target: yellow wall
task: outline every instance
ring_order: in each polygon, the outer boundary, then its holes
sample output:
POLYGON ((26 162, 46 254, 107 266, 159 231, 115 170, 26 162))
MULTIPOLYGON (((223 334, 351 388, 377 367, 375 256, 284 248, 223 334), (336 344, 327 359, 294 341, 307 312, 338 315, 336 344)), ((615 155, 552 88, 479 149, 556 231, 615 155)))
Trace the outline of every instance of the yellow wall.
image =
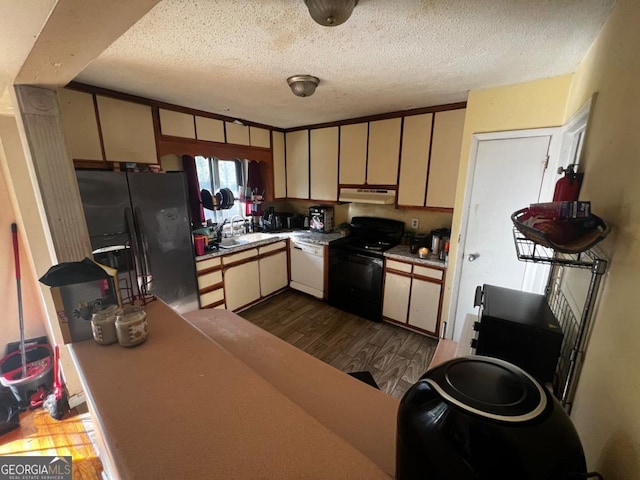
POLYGON ((640 478, 640 322, 638 318, 638 296, 640 289, 640 123, 639 107, 640 103, 640 3, 636 0, 619 0, 596 42, 577 70, 568 103, 568 114, 573 113, 596 91, 597 97, 593 105, 581 163, 586 174, 580 198, 592 201, 593 211, 613 225, 613 234, 600 244, 610 260, 609 271, 605 278, 572 415, 583 442, 590 468, 599 471, 609 480, 640 478))
MULTIPOLYGON (((572 81, 572 74, 514 85, 470 92, 468 96, 457 186, 451 239, 457 239, 460 231, 471 143, 474 134, 490 132, 529 129, 563 125, 566 115, 566 105, 572 81)), ((449 268, 445 288, 443 319, 448 319, 451 301, 451 292, 458 251, 457 241, 451 241, 449 268)), ((452 328, 448 327, 448 332, 453 332, 452 328)))

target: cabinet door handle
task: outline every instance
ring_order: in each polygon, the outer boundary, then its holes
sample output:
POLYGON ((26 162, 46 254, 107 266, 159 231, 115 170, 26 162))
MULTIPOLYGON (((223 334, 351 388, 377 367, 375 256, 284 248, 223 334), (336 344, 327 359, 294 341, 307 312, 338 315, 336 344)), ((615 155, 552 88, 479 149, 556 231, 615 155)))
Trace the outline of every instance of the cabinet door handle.
POLYGON ((468 257, 468 261, 471 262, 475 261, 479 256, 479 254, 469 254, 468 257))
POLYGON ((302 247, 294 246, 294 249, 301 250, 303 250, 302 247))

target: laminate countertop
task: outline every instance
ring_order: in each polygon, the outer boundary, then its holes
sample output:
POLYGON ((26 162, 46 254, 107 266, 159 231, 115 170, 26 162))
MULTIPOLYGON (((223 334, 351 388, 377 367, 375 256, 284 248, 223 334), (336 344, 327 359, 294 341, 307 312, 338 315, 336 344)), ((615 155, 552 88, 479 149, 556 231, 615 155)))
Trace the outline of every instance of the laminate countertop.
POLYGON ((429 257, 425 259, 421 259, 417 253, 416 254, 410 253, 410 245, 398 245, 384 252, 384 256, 388 258, 407 262, 408 261, 412 263, 422 265, 444 269, 448 266, 446 262, 435 257, 429 257))
POLYGON ((342 238, 344 235, 340 233, 324 233, 312 232, 308 230, 294 230, 292 231, 284 232, 268 233, 269 238, 245 244, 241 244, 230 248, 222 249, 206 253, 200 256, 196 256, 196 261, 206 260, 206 259, 218 257, 251 249, 266 245, 290 238, 311 243, 325 246, 335 240, 342 238))
POLYGON ((91 340, 68 345, 82 381, 101 445, 101 459, 111 479, 177 479, 182 478, 237 479, 269 478, 280 479, 386 479, 391 478, 368 458, 293 402, 243 362, 217 343, 202 334, 160 300, 156 300, 145 306, 149 327, 149 338, 141 345, 126 349, 117 344, 102 346, 91 340))

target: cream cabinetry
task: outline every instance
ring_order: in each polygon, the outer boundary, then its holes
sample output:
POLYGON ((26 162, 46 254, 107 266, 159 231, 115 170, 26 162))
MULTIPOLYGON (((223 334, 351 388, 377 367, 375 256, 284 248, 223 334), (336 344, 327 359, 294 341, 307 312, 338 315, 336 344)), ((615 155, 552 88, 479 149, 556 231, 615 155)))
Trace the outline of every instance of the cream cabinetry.
POLYGON ((288 278, 287 243, 284 241, 259 248, 260 259, 259 262, 260 290, 261 296, 265 297, 288 286, 288 278))
POLYGON ((259 267, 258 260, 253 261, 230 267, 225 269, 224 274, 225 297, 227 309, 233 311, 257 301, 260 297, 259 267))
POLYGON ((250 139, 249 128, 248 126, 235 123, 231 122, 225 122, 226 138, 226 142, 231 144, 244 145, 250 145, 250 139))
POLYGON ((424 206, 427 186, 427 177, 429 165, 429 156, 433 115, 433 113, 404 117, 399 183, 398 188, 398 206, 424 206))
POLYGON ((427 188, 426 207, 454 208, 456 188, 466 109, 459 109, 449 111, 437 112, 434 117, 433 136, 427 188))
POLYGON ((263 246, 196 262, 201 308, 225 308, 234 311, 255 303, 261 299, 287 287, 288 283, 288 272, 287 241, 283 240, 263 246))
POLYGON ((184 113, 171 110, 159 109, 160 127, 162 135, 166 135, 194 139, 196 138, 195 131, 195 123, 194 116, 184 113))
POLYGON ((197 280, 199 292, 200 304, 200 308, 225 308, 223 281, 221 258, 212 258, 196 262, 197 280))
POLYGON ((103 157, 95 106, 92 94, 66 89, 60 89, 58 93, 62 116, 62 123, 67 145, 72 159, 80 160, 103 161, 103 157))
POLYGON ((287 188, 287 197, 297 199, 309 199, 309 131, 308 129, 285 133, 286 151, 286 170, 287 176, 286 180, 287 188))
POLYGON ((338 163, 339 141, 339 127, 329 127, 310 130, 310 198, 313 200, 336 201, 338 197, 338 163))
POLYGON ((196 136, 198 140, 202 140, 223 143, 225 142, 225 129, 224 122, 220 120, 201 116, 195 116, 196 136))
POLYGON ((434 336, 438 336, 440 327, 440 320, 442 297, 442 291, 445 279, 445 269, 387 259, 385 263, 385 280, 383 298, 383 318, 434 336))
POLYGON ((383 317, 400 322, 406 322, 409 305, 409 297, 411 289, 411 277, 390 272, 386 272, 385 277, 385 284, 383 300, 383 317))
POLYGON ((339 184, 362 185, 366 182, 367 159, 368 122, 355 124, 340 126, 340 157, 339 184))
POLYGON ((411 290, 409 314, 407 321, 408 325, 419 328, 435 335, 438 333, 438 319, 441 289, 442 287, 440 284, 414 277, 411 282, 411 290))
POLYGON ((234 254, 222 256, 225 299, 227 309, 233 311, 257 301, 260 297, 260 283, 258 253, 258 249, 253 249, 234 254))
POLYGON ((396 185, 397 179, 400 149, 401 131, 402 118, 392 118, 388 119, 370 122, 369 127, 367 169, 367 184, 372 185, 396 185))
POLYGON ((249 127, 250 141, 251 146, 266 148, 271 148, 270 131, 266 129, 255 127, 249 127))
POLYGON ((284 198, 287 196, 285 151, 285 146, 284 133, 277 131, 273 131, 272 134, 273 169, 274 185, 274 198, 284 198))
POLYGON ((157 156, 155 135, 151 107, 144 105, 97 95, 96 98, 106 158, 107 161, 122 162, 154 163, 158 161, 157 156))

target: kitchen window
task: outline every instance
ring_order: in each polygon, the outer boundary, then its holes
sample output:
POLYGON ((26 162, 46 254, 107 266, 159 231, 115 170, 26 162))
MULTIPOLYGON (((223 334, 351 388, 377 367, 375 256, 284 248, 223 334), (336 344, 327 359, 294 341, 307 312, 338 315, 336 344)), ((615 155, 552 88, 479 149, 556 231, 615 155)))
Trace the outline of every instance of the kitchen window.
POLYGON ((210 158, 196 155, 195 160, 200 188, 208 190, 214 195, 222 188, 228 188, 234 193, 234 204, 232 208, 228 209, 212 211, 204 208, 205 219, 217 223, 226 219, 230 219, 235 215, 243 215, 244 211, 244 205, 239 201, 241 188, 243 184, 244 172, 244 168, 243 161, 238 159, 226 160, 222 160, 214 157, 210 158))

